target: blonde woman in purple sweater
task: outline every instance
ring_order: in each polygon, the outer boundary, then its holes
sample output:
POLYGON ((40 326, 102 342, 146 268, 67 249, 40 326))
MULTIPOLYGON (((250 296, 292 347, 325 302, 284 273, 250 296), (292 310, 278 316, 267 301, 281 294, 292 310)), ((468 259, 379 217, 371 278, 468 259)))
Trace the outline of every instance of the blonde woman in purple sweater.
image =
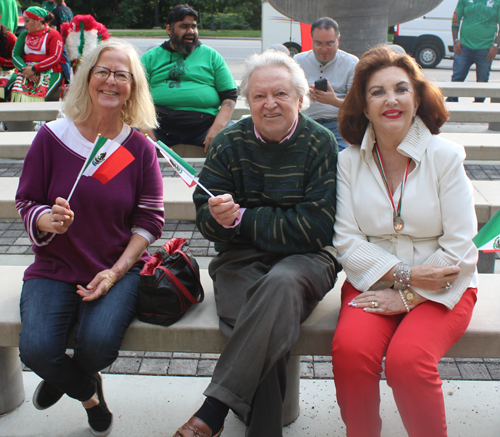
POLYGON ((150 141, 131 127, 151 128, 156 126, 155 112, 139 57, 132 45, 116 40, 111 40, 97 47, 83 62, 70 88, 64 108, 66 117, 47 124, 38 133, 26 157, 16 198, 16 204, 32 243, 36 261, 26 269, 20 306, 22 323, 20 342, 21 360, 43 379, 34 394, 33 403, 40 410, 51 407, 65 394, 83 403, 86 410, 91 432, 101 437, 111 432, 112 416, 104 399, 100 370, 112 364, 116 358, 125 332, 135 314, 140 267, 149 257, 146 247, 161 236, 164 221, 162 180, 155 150, 150 141), (69 204, 67 199, 79 172, 90 153, 98 134, 122 144, 128 159, 116 175, 104 184, 93 177, 81 177, 69 204), (72 358, 66 354, 68 335, 76 325, 74 351, 72 358))

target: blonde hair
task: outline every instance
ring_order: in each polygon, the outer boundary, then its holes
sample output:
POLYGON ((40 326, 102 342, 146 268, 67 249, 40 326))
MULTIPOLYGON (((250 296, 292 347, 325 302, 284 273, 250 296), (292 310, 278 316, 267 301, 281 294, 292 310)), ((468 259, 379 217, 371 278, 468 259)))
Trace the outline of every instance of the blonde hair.
POLYGON ((246 69, 240 85, 240 91, 242 96, 244 96, 248 104, 248 99, 249 93, 248 84, 250 77, 255 70, 265 68, 273 68, 275 67, 287 69, 290 73, 292 78, 292 83, 299 97, 302 98, 302 105, 301 110, 303 111, 308 108, 310 104, 309 95, 309 86, 304 72, 298 63, 285 53, 271 49, 259 54, 253 54, 246 62, 246 69))
POLYGON ((145 71, 136 48, 128 42, 116 38, 112 38, 99 45, 83 59, 72 81, 64 101, 63 110, 66 116, 76 122, 83 122, 90 116, 92 109, 92 102, 89 92, 89 83, 91 70, 98 60, 101 54, 106 51, 121 51, 128 59, 130 66, 130 71, 133 75, 130 99, 123 105, 121 113, 121 120, 128 125, 141 129, 148 129, 158 127, 153 100, 149 90, 149 86, 145 75, 145 71))

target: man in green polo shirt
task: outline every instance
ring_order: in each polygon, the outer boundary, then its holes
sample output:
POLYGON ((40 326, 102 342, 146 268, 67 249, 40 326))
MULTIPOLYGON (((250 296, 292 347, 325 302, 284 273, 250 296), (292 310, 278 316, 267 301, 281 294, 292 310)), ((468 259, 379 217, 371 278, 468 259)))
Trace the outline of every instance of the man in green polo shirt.
POLYGON ((188 5, 176 5, 168 16, 166 29, 171 38, 160 46, 146 52, 142 57, 159 120, 159 128, 148 134, 170 146, 178 144, 189 144, 203 147, 206 152, 212 140, 230 121, 237 98, 237 87, 230 71, 222 56, 215 50, 199 42, 197 26, 198 13, 188 5))
MULTIPOLYGON (((453 16, 452 25, 452 30, 454 45, 454 57, 452 82, 464 82, 473 63, 476 65, 476 82, 488 82, 492 62, 497 54, 500 41, 500 36, 497 32, 497 25, 500 20, 500 0, 459 0, 453 16), (460 29, 460 39, 458 36, 460 29)), ((449 97, 447 101, 458 101, 457 97, 449 97)), ((475 102, 483 102, 485 98, 475 98, 475 102)))

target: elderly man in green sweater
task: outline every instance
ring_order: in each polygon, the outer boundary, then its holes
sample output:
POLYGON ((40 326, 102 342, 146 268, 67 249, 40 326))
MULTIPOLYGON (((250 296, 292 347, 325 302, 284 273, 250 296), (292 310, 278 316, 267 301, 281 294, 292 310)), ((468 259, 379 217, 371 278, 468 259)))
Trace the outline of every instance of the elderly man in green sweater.
POLYGON ((292 347, 298 339, 301 322, 306 320, 316 305, 334 285, 340 267, 335 258, 332 242, 336 202, 337 143, 331 132, 298 111, 307 107, 309 86, 303 72, 296 62, 285 54, 270 50, 250 58, 240 90, 250 106, 251 116, 217 134, 210 148, 199 180, 217 197, 210 198, 204 191, 197 189, 193 195, 197 211, 197 226, 205 237, 214 242, 218 254, 210 264, 221 331, 229 339, 214 371, 212 380, 205 392, 206 399, 203 405, 175 435, 185 437, 202 436, 219 437, 229 408, 246 421, 248 437, 282 436, 282 405, 286 390, 286 369, 292 347))

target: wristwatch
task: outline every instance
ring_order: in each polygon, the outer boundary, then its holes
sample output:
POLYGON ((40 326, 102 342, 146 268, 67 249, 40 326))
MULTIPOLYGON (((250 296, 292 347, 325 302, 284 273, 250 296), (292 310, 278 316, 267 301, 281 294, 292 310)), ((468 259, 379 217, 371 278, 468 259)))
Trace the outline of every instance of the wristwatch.
POLYGON ((406 300, 411 303, 415 306, 418 306, 421 302, 418 301, 414 292, 410 289, 404 289, 403 292, 406 300))

